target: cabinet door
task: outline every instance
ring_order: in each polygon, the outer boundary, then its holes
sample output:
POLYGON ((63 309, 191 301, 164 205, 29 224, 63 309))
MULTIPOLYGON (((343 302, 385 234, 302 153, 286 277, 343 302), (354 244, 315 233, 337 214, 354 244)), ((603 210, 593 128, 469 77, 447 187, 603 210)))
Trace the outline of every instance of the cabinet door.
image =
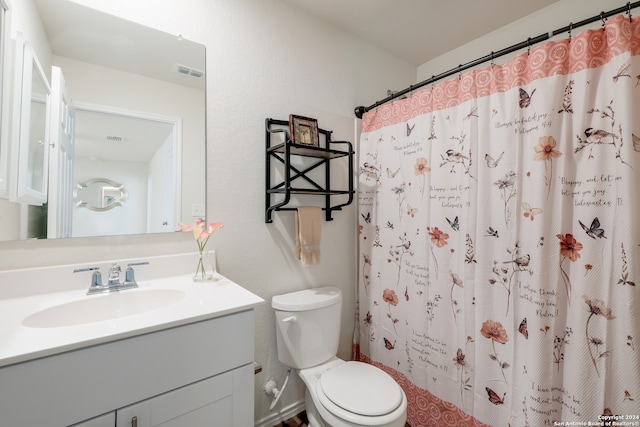
POLYGON ((17 150, 17 186, 15 199, 20 202, 35 205, 41 205, 47 202, 48 169, 49 149, 49 114, 51 89, 46 76, 31 44, 25 41, 23 47, 23 63, 21 89, 21 104, 19 120, 19 136, 17 150))
POLYGON ((150 427, 162 425, 164 427, 247 427, 253 424, 253 419, 245 419, 247 413, 253 414, 253 403, 251 398, 247 398, 247 393, 253 393, 253 382, 251 366, 243 367, 181 388, 121 409, 117 411, 117 427, 150 427))
POLYGON ((70 427, 114 427, 116 423, 116 412, 111 412, 104 415, 100 416, 73 425, 70 427))

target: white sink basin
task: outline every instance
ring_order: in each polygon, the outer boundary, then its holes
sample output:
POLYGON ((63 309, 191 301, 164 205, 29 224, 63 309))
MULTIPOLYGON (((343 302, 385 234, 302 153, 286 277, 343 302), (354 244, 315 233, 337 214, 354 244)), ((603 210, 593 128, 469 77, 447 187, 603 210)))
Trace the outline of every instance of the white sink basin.
POLYGON ((54 306, 34 313, 25 318, 22 322, 24 326, 35 328, 50 328, 77 325, 114 319, 150 311, 174 304, 186 297, 185 293, 179 290, 169 289, 153 289, 137 290, 128 290, 99 295, 87 296, 83 299, 54 306))

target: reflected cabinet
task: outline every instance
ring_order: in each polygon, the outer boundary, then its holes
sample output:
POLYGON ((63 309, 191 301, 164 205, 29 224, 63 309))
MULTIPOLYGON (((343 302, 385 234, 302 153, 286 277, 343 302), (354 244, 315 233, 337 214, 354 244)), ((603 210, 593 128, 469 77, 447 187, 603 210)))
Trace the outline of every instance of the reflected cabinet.
POLYGON ((16 180, 11 192, 11 200, 34 205, 40 205, 47 202, 49 138, 49 113, 51 88, 40 63, 30 43, 26 41, 21 41, 19 37, 16 43, 16 89, 21 88, 14 95, 15 99, 14 108, 14 132, 12 140, 19 142, 12 151, 12 168, 9 175, 16 180))

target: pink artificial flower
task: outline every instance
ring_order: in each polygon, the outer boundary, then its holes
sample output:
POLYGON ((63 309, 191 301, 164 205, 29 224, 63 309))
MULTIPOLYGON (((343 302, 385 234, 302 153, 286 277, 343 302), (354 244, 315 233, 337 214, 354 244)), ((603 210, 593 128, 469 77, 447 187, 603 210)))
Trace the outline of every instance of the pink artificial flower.
POLYGON ((205 221, 201 219, 198 219, 195 225, 179 223, 178 225, 178 229, 183 232, 192 231, 195 239, 198 245, 199 251, 202 253, 211 235, 213 235, 218 229, 223 228, 223 224, 220 222, 212 222, 207 225, 205 221))

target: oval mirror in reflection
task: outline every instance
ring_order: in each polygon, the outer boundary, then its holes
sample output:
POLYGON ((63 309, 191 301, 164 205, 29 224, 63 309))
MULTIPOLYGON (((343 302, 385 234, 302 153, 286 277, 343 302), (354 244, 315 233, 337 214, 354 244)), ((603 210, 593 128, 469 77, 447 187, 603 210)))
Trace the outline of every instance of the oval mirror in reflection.
POLYGON ((97 178, 81 183, 77 183, 73 193, 74 201, 77 207, 84 207, 91 210, 98 211, 106 211, 114 208, 118 206, 123 206, 123 202, 127 197, 127 192, 122 184, 119 184, 109 180, 97 178))

